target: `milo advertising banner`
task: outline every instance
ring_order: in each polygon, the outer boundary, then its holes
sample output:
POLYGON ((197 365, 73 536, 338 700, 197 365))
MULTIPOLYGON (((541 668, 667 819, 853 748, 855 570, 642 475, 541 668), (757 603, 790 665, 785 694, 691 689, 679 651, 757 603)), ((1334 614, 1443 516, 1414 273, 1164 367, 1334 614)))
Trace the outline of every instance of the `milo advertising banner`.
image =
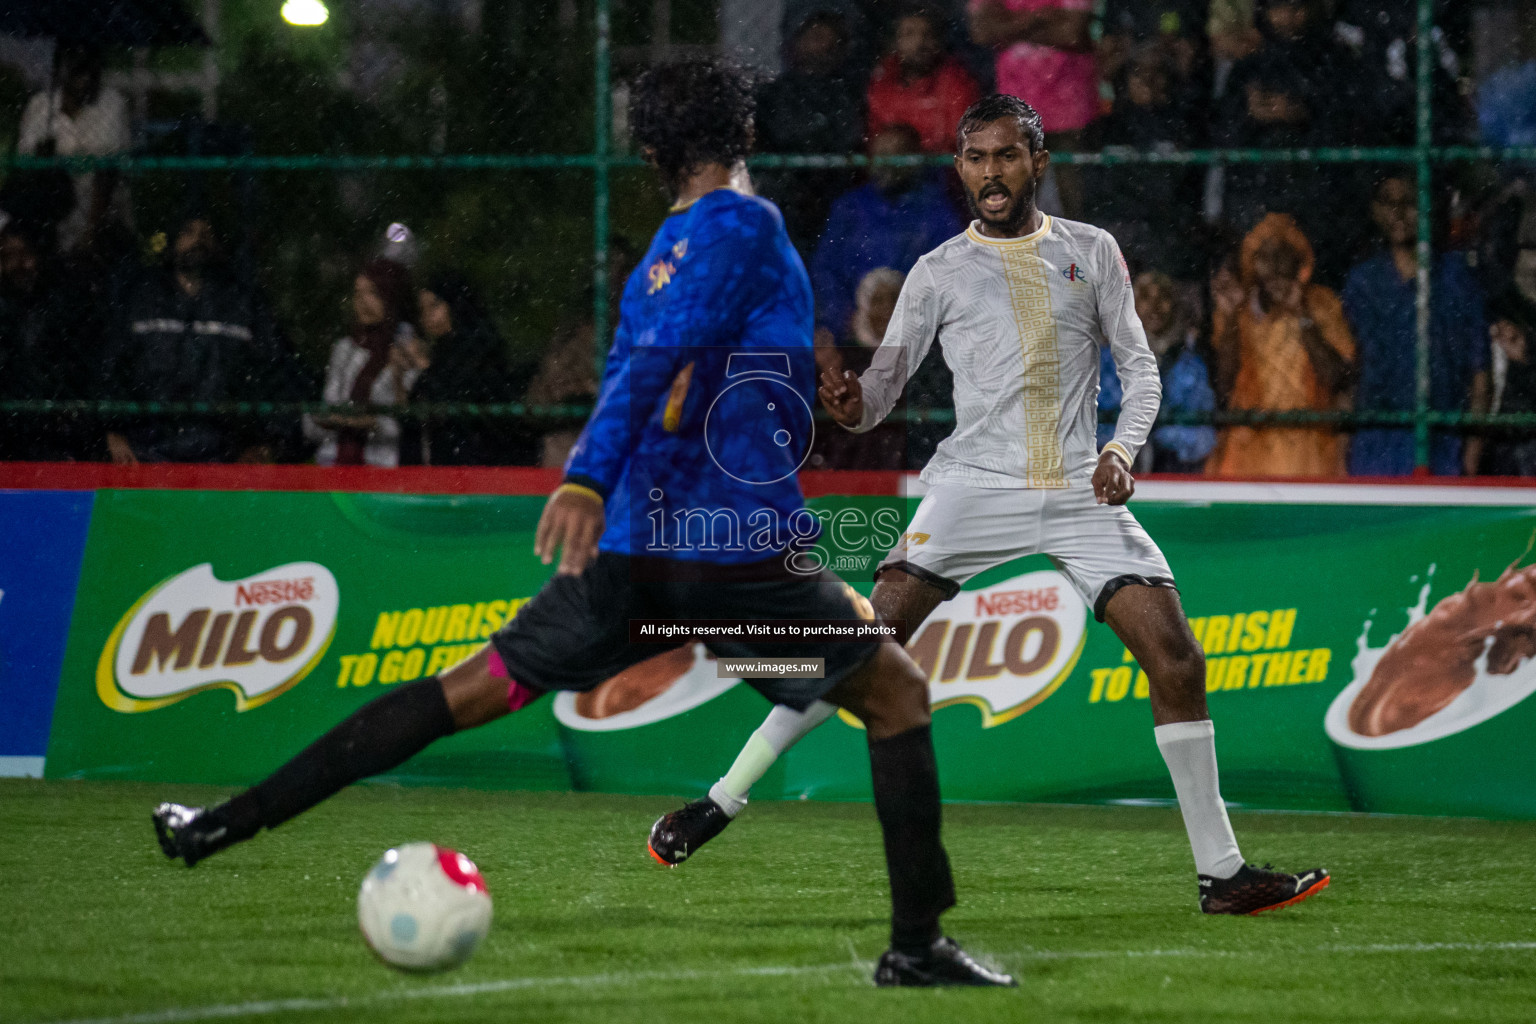
MULTIPOLYGON (((538 588, 547 572, 530 554, 531 536, 544 499, 265 492, 103 491, 97 494, 56 705, 45 773, 51 777, 129 778, 241 784, 261 777, 382 688, 446 669, 470 654, 538 588)), ((399 772, 404 777, 451 784, 568 789, 570 778, 553 721, 547 713, 520 715, 439 743, 399 772)))
MULTIPOLYGON (((1132 506, 1173 565, 1193 633, 1204 649, 1225 796, 1247 806, 1536 817, 1536 609, 1536 569, 1524 568, 1536 524, 1536 503, 1516 489, 1293 488, 1163 483, 1132 506)), ((379 689, 442 670, 471 654, 536 591, 549 571, 530 552, 542 498, 102 491, 96 499, 47 760, 49 776, 140 778, 241 784, 260 777, 379 689)), ((930 680, 945 796, 962 800, 1139 800, 1173 796, 1152 735, 1148 677, 1047 558, 1028 558, 981 574, 917 630, 908 649, 930 680)), ((718 778, 768 707, 747 685, 721 675, 701 644, 661 652, 587 694, 558 694, 487 728, 449 738, 398 770, 399 778, 469 785, 691 794, 718 778)), ((814 732, 775 765, 753 794, 758 798, 866 799, 869 763, 858 721, 843 715, 814 732)), ((818 556, 867 595, 870 573, 916 499, 827 496, 810 502, 828 526, 818 556)))

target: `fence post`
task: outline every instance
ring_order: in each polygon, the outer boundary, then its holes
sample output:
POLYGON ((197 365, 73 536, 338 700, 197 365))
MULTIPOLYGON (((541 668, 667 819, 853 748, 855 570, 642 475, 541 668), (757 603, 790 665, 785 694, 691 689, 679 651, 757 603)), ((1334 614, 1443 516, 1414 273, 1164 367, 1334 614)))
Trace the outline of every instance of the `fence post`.
POLYGON ((595 0, 594 129, 593 322, 597 379, 601 381, 609 345, 609 323, 610 319, 608 278, 609 216, 609 137, 612 127, 610 72, 610 0, 595 0))
POLYGON ((1416 35, 1416 152, 1418 231, 1416 250, 1416 351, 1414 435, 1415 443, 1415 475, 1427 475, 1430 471, 1430 433, 1429 429, 1431 358, 1430 317, 1432 252, 1431 129, 1433 51, 1433 0, 1418 0, 1416 35))

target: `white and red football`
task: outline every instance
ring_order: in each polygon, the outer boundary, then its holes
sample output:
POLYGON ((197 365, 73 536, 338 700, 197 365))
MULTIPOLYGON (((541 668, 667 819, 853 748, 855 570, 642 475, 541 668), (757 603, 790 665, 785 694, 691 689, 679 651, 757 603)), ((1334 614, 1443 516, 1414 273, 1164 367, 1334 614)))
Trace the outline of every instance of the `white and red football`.
POLYGON ((414 842, 388 850, 365 876, 358 897, 358 922, 365 939, 378 957, 393 967, 413 971, 446 970, 463 964, 489 932, 493 906, 484 879, 475 864, 462 853, 427 842, 414 842))

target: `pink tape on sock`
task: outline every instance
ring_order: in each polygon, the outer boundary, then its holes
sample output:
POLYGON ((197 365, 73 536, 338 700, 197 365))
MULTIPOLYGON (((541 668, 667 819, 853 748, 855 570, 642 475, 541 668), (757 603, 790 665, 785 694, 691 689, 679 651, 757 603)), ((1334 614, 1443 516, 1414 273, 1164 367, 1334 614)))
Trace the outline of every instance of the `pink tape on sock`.
POLYGON ((490 674, 495 678, 510 679, 510 674, 503 660, 494 646, 490 646, 487 651, 488 657, 487 667, 490 674))
POLYGON ((509 685, 507 701, 509 709, 514 712, 528 705, 540 696, 540 692, 529 689, 510 677, 510 673, 496 649, 492 646, 488 651, 487 668, 492 677, 508 680, 509 685))
POLYGON ((508 705, 510 710, 514 712, 530 704, 541 695, 540 692, 529 689, 516 681, 512 680, 509 687, 508 696, 508 705))

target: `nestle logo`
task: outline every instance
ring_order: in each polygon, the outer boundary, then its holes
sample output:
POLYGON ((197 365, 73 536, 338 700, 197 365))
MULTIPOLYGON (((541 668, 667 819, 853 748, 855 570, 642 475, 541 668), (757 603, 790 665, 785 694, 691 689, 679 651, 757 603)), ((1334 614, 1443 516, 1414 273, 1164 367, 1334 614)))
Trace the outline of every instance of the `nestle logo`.
POLYGON ((193 566, 162 582, 132 604, 114 629, 97 662, 96 693, 107 707, 126 714, 151 711, 210 689, 232 690, 237 712, 259 707, 292 687, 315 667, 334 635, 339 608, 339 590, 333 573, 316 562, 291 562, 236 580, 219 580, 210 562, 193 566))
POLYGON ((236 589, 236 606, 261 605, 294 602, 308 602, 314 599, 314 583, 313 576, 289 580, 267 580, 238 585, 236 589))
POLYGON ((984 594, 976 596, 976 616, 996 616, 1055 611, 1060 603, 1056 586, 1038 589, 996 592, 989 596, 984 594))

